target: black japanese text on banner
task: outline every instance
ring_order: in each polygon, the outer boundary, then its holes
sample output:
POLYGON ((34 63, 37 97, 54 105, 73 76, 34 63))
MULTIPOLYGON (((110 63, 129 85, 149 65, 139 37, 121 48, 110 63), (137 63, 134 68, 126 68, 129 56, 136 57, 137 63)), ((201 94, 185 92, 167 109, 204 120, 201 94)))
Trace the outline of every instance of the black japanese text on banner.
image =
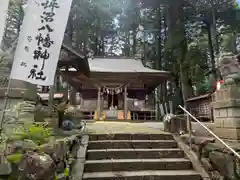
POLYGON ((58 62, 60 52, 65 30, 71 6, 72 0, 28 0, 26 12, 23 22, 23 27, 21 31, 16 51, 13 65, 11 73, 11 78, 26 81, 30 83, 39 85, 48 86, 53 85, 55 73, 58 62))

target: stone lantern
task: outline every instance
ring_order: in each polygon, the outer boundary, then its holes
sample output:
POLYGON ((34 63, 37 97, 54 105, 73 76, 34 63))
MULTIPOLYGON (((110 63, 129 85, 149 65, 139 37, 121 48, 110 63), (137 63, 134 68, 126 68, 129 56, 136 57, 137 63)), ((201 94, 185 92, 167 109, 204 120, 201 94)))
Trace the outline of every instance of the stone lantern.
POLYGON ((220 138, 232 140, 240 140, 240 84, 239 77, 240 70, 239 55, 227 55, 220 58, 219 70, 224 80, 224 87, 216 91, 214 95, 213 109, 214 109, 215 132, 220 138))

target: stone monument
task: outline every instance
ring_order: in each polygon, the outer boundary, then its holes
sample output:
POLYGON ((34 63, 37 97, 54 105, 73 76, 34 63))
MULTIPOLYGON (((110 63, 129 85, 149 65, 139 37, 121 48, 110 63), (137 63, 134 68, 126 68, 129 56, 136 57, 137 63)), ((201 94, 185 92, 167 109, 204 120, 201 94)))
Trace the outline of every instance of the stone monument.
MULTIPOLYGON (((7 105, 6 109, 11 109, 17 104, 25 100, 32 101, 36 101, 37 97, 36 86, 29 83, 17 80, 11 80, 10 87, 10 89, 8 93, 8 98, 7 105)), ((13 58, 11 54, 3 52, 0 49, 0 112, 1 114, 4 107, 4 103, 8 85, 9 81, 9 79, 13 58)))
POLYGON ((221 57, 219 67, 218 67, 221 74, 225 83, 223 88, 215 92, 213 100, 214 118, 215 126, 214 131, 221 139, 235 140, 240 141, 240 85, 239 81, 240 65, 239 60, 240 55, 228 55, 221 57))

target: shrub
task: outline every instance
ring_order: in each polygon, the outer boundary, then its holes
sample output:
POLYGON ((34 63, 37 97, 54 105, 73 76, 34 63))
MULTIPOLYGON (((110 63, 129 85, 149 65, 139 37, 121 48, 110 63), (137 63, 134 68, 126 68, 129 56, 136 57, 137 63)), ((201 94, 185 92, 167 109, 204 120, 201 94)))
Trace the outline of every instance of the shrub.
POLYGON ((29 139, 27 140, 31 140, 35 143, 39 145, 44 144, 48 138, 52 136, 52 129, 46 127, 46 124, 42 124, 38 123, 40 124, 29 124, 31 125, 26 124, 23 126, 17 129, 13 134, 13 136, 17 137, 22 140, 29 139))

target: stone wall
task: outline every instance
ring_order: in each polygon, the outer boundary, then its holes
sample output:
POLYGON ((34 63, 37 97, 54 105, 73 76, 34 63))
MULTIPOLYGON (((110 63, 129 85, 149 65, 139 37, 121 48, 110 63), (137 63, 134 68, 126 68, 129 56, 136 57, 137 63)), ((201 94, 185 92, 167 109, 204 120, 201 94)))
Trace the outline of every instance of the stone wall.
MULTIPOLYGON (((209 138, 196 136, 192 136, 192 141, 191 139, 193 151, 197 154, 198 158, 201 162, 203 166, 210 176, 212 180, 236 180, 240 179, 240 160, 236 157, 230 152, 222 145, 216 142, 213 138, 209 138)), ((190 141, 188 135, 182 135, 181 138, 188 146, 190 141)), ((232 148, 239 153, 240 149, 238 148, 238 144, 231 144, 232 148)))
POLYGON ((223 89, 221 89, 215 92, 215 101, 213 102, 214 114, 214 119, 215 127, 214 131, 220 138, 227 139, 236 140, 240 140, 240 86, 230 86, 223 89))
POLYGON ((227 139, 240 140, 240 108, 232 107, 228 107, 230 108, 223 108, 215 109, 214 113, 215 119, 215 127, 214 132, 221 138, 227 139))

